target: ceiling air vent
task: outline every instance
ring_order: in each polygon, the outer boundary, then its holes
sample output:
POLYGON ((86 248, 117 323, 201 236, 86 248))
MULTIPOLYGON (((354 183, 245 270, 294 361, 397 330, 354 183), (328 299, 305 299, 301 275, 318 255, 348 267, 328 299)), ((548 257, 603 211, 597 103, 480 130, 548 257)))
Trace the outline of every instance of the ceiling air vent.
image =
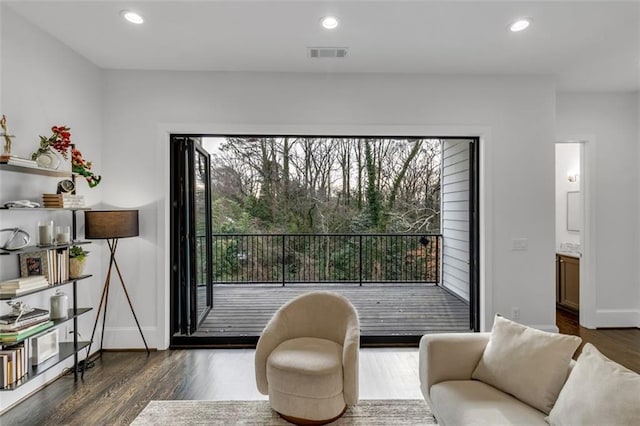
POLYGON ((346 57, 347 53, 347 48, 341 47, 310 47, 308 49, 310 58, 342 58, 346 57))

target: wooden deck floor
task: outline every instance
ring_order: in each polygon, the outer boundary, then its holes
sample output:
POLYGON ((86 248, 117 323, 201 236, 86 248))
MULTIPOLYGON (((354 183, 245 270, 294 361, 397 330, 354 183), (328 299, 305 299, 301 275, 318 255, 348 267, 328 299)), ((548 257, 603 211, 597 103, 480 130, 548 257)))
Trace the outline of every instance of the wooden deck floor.
POLYGON ((366 284, 361 287, 355 284, 287 284, 287 287, 259 285, 214 285, 213 292, 214 306, 199 328, 197 336, 220 337, 243 336, 259 336, 263 328, 276 310, 287 301, 306 292, 316 290, 325 290, 334 291, 347 297, 354 305, 358 311, 360 319, 362 336, 416 336, 436 332, 460 332, 469 330, 469 305, 444 290, 434 285, 418 284, 366 284))

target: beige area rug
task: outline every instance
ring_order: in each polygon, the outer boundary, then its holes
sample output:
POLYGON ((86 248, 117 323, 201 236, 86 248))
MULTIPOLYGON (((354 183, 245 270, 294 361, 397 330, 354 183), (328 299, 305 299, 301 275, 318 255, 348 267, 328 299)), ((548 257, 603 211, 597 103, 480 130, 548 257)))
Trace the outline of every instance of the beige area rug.
MULTIPOLYGON (((258 425, 262 426, 279 425, 290 425, 271 409, 268 401, 186 401, 171 400, 167 401, 151 401, 131 424, 136 426, 157 425, 258 425)), ((432 425, 437 424, 424 400, 361 400, 356 406, 348 408, 344 415, 331 425, 432 425)))

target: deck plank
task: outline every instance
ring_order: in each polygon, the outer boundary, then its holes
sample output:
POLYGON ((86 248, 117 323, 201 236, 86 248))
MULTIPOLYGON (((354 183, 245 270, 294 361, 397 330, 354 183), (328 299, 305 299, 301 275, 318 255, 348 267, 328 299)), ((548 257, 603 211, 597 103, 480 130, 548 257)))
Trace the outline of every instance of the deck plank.
POLYGON ((362 286, 355 284, 306 284, 288 284, 284 287, 273 285, 241 285, 217 284, 213 286, 213 307, 194 335, 213 337, 258 336, 268 321, 278 308, 287 301, 306 292, 317 290, 334 291, 347 297, 355 306, 359 314, 362 336, 416 336, 437 332, 463 332, 469 330, 469 308, 467 304, 440 287, 426 284, 366 284, 362 286))

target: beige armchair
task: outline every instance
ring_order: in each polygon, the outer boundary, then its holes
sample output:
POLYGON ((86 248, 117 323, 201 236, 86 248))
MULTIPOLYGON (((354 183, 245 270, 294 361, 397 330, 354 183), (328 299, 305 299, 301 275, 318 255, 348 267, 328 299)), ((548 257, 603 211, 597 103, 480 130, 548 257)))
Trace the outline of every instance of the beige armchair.
POLYGON ((358 362, 360 333, 358 313, 347 298, 335 293, 318 291, 304 294, 288 302, 277 311, 266 326, 257 344, 255 358, 256 387, 263 394, 268 395, 272 408, 289 421, 299 424, 320 424, 327 423, 341 416, 348 406, 358 402, 358 362))

